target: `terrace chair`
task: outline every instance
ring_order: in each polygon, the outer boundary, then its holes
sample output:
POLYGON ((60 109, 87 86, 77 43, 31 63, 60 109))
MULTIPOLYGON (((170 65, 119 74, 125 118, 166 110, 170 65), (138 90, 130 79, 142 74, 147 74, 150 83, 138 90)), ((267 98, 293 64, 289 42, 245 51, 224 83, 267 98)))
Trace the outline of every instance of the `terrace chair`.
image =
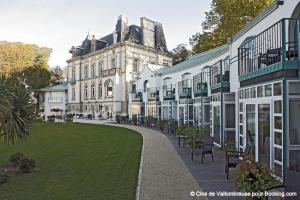
POLYGON ((211 156, 212 161, 214 161, 213 152, 213 137, 209 136, 207 136, 206 138, 205 136, 203 143, 201 147, 202 151, 201 156, 202 154, 201 161, 202 165, 203 163, 204 159, 205 161, 205 156, 206 154, 210 154, 211 156))
POLYGON ((237 165, 242 162, 242 160, 250 154, 251 150, 251 147, 248 143, 247 145, 244 152, 238 151, 226 151, 225 169, 226 178, 228 179, 229 177, 229 168, 236 168, 237 165), (241 157, 242 159, 240 159, 241 157))

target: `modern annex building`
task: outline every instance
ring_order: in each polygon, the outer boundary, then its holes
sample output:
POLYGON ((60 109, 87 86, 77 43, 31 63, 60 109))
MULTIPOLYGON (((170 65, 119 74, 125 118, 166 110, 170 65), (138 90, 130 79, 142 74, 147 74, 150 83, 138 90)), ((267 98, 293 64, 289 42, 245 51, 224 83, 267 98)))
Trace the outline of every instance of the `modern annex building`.
POLYGON ((145 66, 143 70, 132 84, 129 95, 129 115, 150 116, 162 119, 174 119, 180 124, 188 124, 196 126, 210 126, 211 132, 215 139, 215 145, 222 146, 228 142, 234 142, 239 150, 243 151, 247 144, 251 144, 253 157, 257 161, 264 163, 275 171, 276 175, 283 180, 300 180, 300 65, 299 61, 300 13, 300 4, 298 0, 287 0, 285 1, 276 1, 238 33, 228 40, 227 44, 192 57, 188 60, 172 67, 164 67, 156 69, 151 66, 145 66))
POLYGON ((139 74, 144 64, 154 64, 162 66, 172 66, 172 59, 171 55, 168 51, 163 30, 161 23, 155 22, 144 17, 140 18, 140 26, 134 25, 129 26, 126 17, 119 16, 114 32, 110 34, 102 37, 89 33, 80 46, 72 47, 70 51, 72 58, 67 60, 68 66, 68 90, 69 112, 76 114, 89 114, 99 118, 113 118, 116 114, 125 115, 128 113, 128 86, 139 74))

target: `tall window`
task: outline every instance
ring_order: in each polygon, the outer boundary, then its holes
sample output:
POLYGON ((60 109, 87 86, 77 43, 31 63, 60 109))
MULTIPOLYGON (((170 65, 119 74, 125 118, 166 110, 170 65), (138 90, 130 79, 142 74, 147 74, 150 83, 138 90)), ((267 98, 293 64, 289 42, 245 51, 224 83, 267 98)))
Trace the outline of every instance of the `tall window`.
POLYGON ((72 88, 72 100, 75 100, 75 88, 72 88))
POLYGON ((91 76, 93 79, 96 75, 95 70, 95 66, 93 64, 91 67, 91 76))
POLYGON ((100 61, 98 64, 98 76, 101 77, 102 76, 103 66, 103 61, 100 61))
POLYGON ((88 77, 88 68, 87 64, 84 68, 84 78, 87 79, 88 77))
POLYGON ((106 97, 112 97, 113 95, 113 82, 111 80, 107 80, 105 83, 106 93, 106 97))
POLYGON ((84 87, 84 99, 88 99, 88 86, 86 84, 84 87))
POLYGON ((138 65, 139 67, 139 60, 138 59, 134 59, 133 63, 133 67, 132 71, 134 72, 138 72, 138 67, 139 69, 138 65))
POLYGON ((95 97, 95 85, 93 83, 91 86, 91 98, 94 99, 95 97))
POLYGON ((148 88, 150 88, 150 84, 148 80, 144 81, 144 92, 147 92, 148 88))
POLYGON ((116 68, 116 58, 112 58, 114 59, 111 59, 111 68, 116 68))
POLYGON ((99 84, 98 93, 98 97, 101 98, 102 98, 102 84, 99 84))
POLYGON ((72 73, 71 76, 74 81, 75 79, 75 67, 73 65, 72 69, 72 73))

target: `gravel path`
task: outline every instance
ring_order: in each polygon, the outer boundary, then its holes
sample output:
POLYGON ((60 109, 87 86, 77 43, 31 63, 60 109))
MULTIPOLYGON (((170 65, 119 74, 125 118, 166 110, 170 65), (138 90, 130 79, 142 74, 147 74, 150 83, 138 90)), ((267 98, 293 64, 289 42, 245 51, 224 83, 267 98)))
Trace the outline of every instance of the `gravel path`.
POLYGON ((137 196, 141 200, 178 200, 201 199, 205 199, 198 196, 191 197, 190 192, 193 191, 201 191, 198 184, 193 177, 167 137, 160 132, 149 129, 136 126, 126 125, 122 125, 100 121, 90 120, 76 120, 76 122, 85 123, 103 124, 108 125, 125 127, 136 131, 142 134, 143 138, 143 152, 140 172, 141 184, 137 196))

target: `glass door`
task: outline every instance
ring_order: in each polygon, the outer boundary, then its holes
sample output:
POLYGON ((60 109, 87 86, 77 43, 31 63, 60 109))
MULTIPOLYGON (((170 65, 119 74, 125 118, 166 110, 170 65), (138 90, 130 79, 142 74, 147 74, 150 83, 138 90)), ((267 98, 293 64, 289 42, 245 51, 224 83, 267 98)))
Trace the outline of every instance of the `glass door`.
POLYGON ((270 148, 270 141, 271 143, 270 136, 270 104, 259 104, 258 107, 258 160, 263 163, 267 166, 270 167, 270 153, 271 155, 270 148))

